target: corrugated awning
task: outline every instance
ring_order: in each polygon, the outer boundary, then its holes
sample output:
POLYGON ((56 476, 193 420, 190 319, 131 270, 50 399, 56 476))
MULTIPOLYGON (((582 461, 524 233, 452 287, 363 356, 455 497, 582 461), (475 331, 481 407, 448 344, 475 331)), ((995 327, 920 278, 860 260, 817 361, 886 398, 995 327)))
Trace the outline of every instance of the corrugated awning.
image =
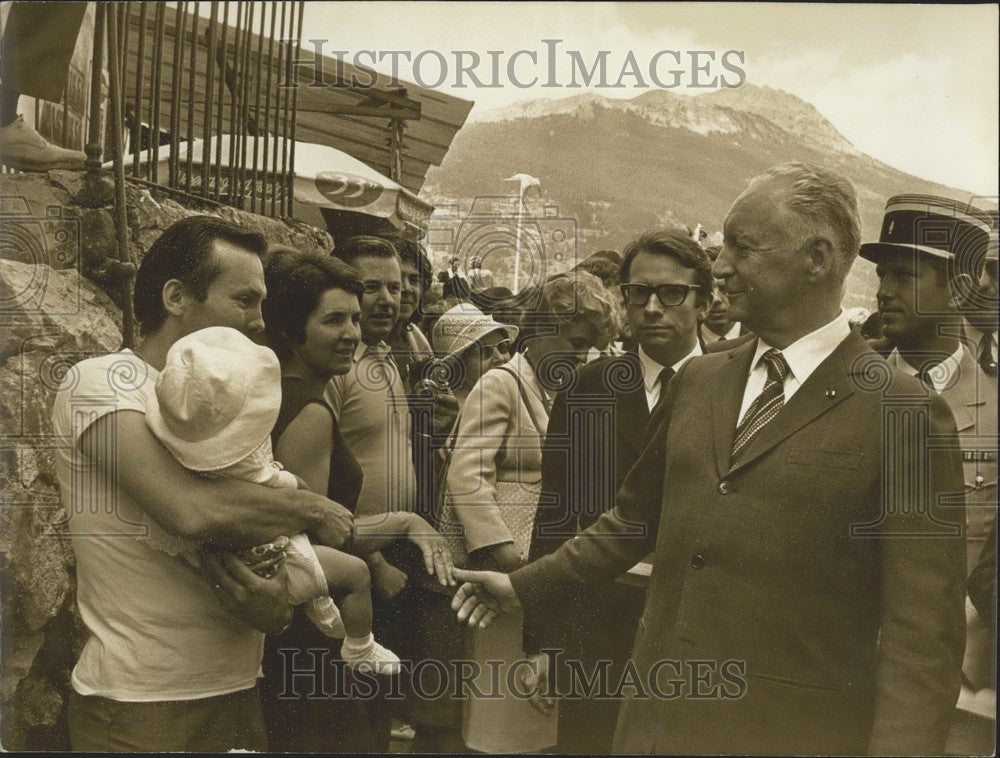
MULTIPOLYGON (((405 98, 399 97, 400 90, 389 87, 390 79, 383 76, 370 91, 335 88, 314 88, 301 85, 313 81, 314 68, 300 64, 296 139, 308 142, 333 146, 353 156, 385 175, 392 175, 391 134, 386 119, 348 115, 328 115, 333 111, 354 106, 382 108, 392 107, 392 100, 404 104, 407 100, 419 104, 420 118, 405 121, 402 149, 402 173, 398 180, 405 187, 414 192, 419 191, 430 165, 440 165, 455 134, 463 125, 474 103, 404 82, 405 98)), ((324 60, 323 74, 333 80, 337 65, 331 57, 324 60)), ((342 67, 347 81, 358 70, 343 62, 342 67)), ((311 53, 303 52, 301 57, 310 57, 311 53)), ((360 78, 367 79, 366 75, 357 72, 360 78)))
MULTIPOLYGON (((455 134, 463 125, 474 103, 403 81, 395 89, 389 77, 380 75, 371 87, 309 86, 315 79, 315 66, 305 61, 297 65, 298 83, 294 140, 337 148, 415 193, 420 190, 429 166, 441 163, 455 134), (398 166, 394 163, 393 139, 400 145, 398 166), (406 117, 393 124, 391 115, 406 117)), ((125 37, 125 71, 133 77, 138 66, 142 66, 142 86, 124 93, 125 112, 137 112, 142 123, 150 123, 155 101, 165 123, 168 112, 185 129, 191 115, 194 137, 202 137, 206 116, 202 107, 210 65, 216 88, 223 76, 219 55, 210 56, 207 41, 208 18, 197 18, 197 45, 192 58, 190 45, 193 14, 171 7, 161 14, 153 12, 156 4, 129 3, 125 37), (180 50, 183 96, 178 99, 168 83, 173 80, 173 53, 180 50), (175 46, 177 17, 183 17, 185 45, 175 46), (193 92, 190 88, 191 59, 194 63, 193 92), (172 115, 175 104, 179 111, 179 118, 172 115), (193 102, 193 115, 187 112, 193 102)), ((301 15, 300 3, 250 3, 230 4, 255 9, 250 32, 237 34, 233 25, 237 10, 227 11, 223 2, 218 13, 217 43, 225 47, 226 78, 235 80, 235 87, 252 96, 246 112, 273 134, 284 130, 273 128, 266 107, 274 108, 287 91, 279 89, 282 50, 275 40, 288 10, 290 28, 294 9, 301 15), (270 32, 272 14, 279 18, 277 32, 270 32), (237 72, 245 70, 246 82, 238 81, 237 72), (231 15, 223 26, 224 10, 231 15)), ((338 84, 338 73, 349 83, 354 74, 367 83, 369 73, 325 55, 322 69, 328 85, 338 84)), ((239 133, 245 114, 233 113, 228 105, 208 117, 213 134, 239 133)), ((307 61, 314 59, 312 49, 300 47, 293 57, 307 61)), ((285 36, 299 36, 286 30, 285 36)))

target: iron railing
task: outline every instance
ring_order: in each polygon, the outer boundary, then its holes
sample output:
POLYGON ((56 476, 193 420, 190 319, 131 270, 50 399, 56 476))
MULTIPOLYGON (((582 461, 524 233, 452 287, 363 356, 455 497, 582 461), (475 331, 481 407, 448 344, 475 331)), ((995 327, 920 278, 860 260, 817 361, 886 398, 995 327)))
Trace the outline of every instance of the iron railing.
MULTIPOLYGON (((282 85, 297 80, 303 66, 298 42, 302 35, 305 0, 246 1, 248 0, 94 3, 84 23, 83 43, 93 42, 88 84, 83 60, 77 60, 61 103, 35 103, 35 126, 44 137, 65 147, 85 149, 88 167, 77 203, 91 208, 114 204, 118 259, 99 274, 110 289, 121 288, 126 346, 134 343, 130 290, 135 267, 129 256, 125 188, 126 182, 145 184, 202 202, 223 203, 266 216, 292 217, 299 87, 282 85)), ((324 116, 346 119, 351 128, 361 118, 382 121, 390 154, 389 176, 402 179, 403 120, 420 117, 420 104, 406 98, 405 90, 351 90, 340 83, 337 92, 358 101, 322 103, 324 116)))
POLYGON ((84 21, 80 43, 69 72, 67 86, 59 102, 34 101, 33 126, 44 138, 64 147, 86 150, 90 142, 91 171, 97 174, 101 157, 112 161, 119 145, 127 180, 154 184, 166 190, 231 205, 268 216, 291 217, 298 88, 280 86, 289 76, 290 63, 298 53, 298 44, 284 45, 281 40, 300 40, 304 13, 304 1, 236 2, 213 0, 209 2, 127 2, 92 6, 84 21), (115 101, 122 109, 117 119, 111 116, 115 101), (115 43, 110 40, 112 25, 117 31, 115 43), (90 49, 92 65, 83 63, 90 49))
POLYGON ((131 178, 270 216, 292 216, 297 88, 281 86, 297 46, 283 45, 280 40, 300 39, 305 2, 175 2, 174 3, 126 2, 114 8, 121 34, 117 52, 127 140, 126 173, 131 178))
MULTIPOLYGON (((95 4, 89 101, 85 107, 77 105, 77 113, 87 112, 87 171, 77 203, 96 208, 113 202, 118 256, 102 273, 105 286, 118 292, 123 312, 124 346, 134 345, 135 333, 131 292, 136 268, 129 256, 125 180, 155 185, 167 191, 227 204, 269 216, 292 216, 297 88, 281 87, 297 45, 282 45, 279 40, 300 39, 305 2, 212 2, 95 4), (102 155, 110 159, 114 183, 104 178, 102 155), (106 93, 103 84, 105 66, 108 82, 106 93)), ((80 129, 71 134, 67 127, 78 94, 68 86, 60 104, 36 107, 36 128, 51 140, 68 147, 77 147, 80 129)))

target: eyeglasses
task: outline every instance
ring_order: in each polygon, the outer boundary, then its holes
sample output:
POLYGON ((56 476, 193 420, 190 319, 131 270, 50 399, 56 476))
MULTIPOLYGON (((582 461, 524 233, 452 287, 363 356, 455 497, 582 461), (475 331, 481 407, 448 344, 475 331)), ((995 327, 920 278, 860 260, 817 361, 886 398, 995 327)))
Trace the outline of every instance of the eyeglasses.
POLYGON ((493 350, 505 355, 509 353, 511 346, 511 341, 508 339, 504 339, 492 344, 487 344, 479 343, 480 346, 484 354, 489 351, 493 350))
POLYGON ((697 285, 665 283, 654 286, 636 283, 620 284, 620 289, 627 305, 637 307, 645 307, 654 291, 662 307, 674 307, 683 303, 690 291, 700 291, 701 287, 697 285))

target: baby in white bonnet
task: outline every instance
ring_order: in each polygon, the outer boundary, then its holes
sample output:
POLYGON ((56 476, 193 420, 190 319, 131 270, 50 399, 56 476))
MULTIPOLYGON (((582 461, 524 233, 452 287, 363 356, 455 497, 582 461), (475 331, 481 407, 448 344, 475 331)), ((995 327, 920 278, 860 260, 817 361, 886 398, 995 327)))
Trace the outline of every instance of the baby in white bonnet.
MULTIPOLYGON (((280 366, 273 350, 257 345, 235 329, 211 326, 183 337, 172 346, 156 382, 157 401, 147 409, 146 420, 151 430, 183 466, 199 473, 245 480, 273 487, 299 487, 300 481, 273 459, 270 436, 281 405, 280 366)), ((371 634, 371 595, 367 565, 360 558, 326 546, 313 546, 306 535, 300 534, 246 551, 243 558, 263 575, 275 571, 275 552, 287 568, 291 604, 305 604, 306 615, 326 636, 344 639, 340 655, 350 667, 390 675, 400 671, 399 657, 376 642, 371 634), (331 598, 330 594, 339 596, 340 610, 331 598)))

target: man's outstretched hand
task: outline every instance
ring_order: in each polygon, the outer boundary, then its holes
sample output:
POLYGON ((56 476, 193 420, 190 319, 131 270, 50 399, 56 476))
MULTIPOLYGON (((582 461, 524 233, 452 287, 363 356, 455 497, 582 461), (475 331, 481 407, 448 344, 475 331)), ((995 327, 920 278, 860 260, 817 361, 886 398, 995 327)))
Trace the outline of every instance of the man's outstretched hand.
POLYGON ((457 613, 457 617, 460 622, 466 622, 472 627, 486 628, 496 616, 503 612, 509 612, 519 607, 520 603, 507 574, 489 571, 476 571, 454 568, 453 575, 456 579, 463 582, 452 599, 451 606, 457 613))

